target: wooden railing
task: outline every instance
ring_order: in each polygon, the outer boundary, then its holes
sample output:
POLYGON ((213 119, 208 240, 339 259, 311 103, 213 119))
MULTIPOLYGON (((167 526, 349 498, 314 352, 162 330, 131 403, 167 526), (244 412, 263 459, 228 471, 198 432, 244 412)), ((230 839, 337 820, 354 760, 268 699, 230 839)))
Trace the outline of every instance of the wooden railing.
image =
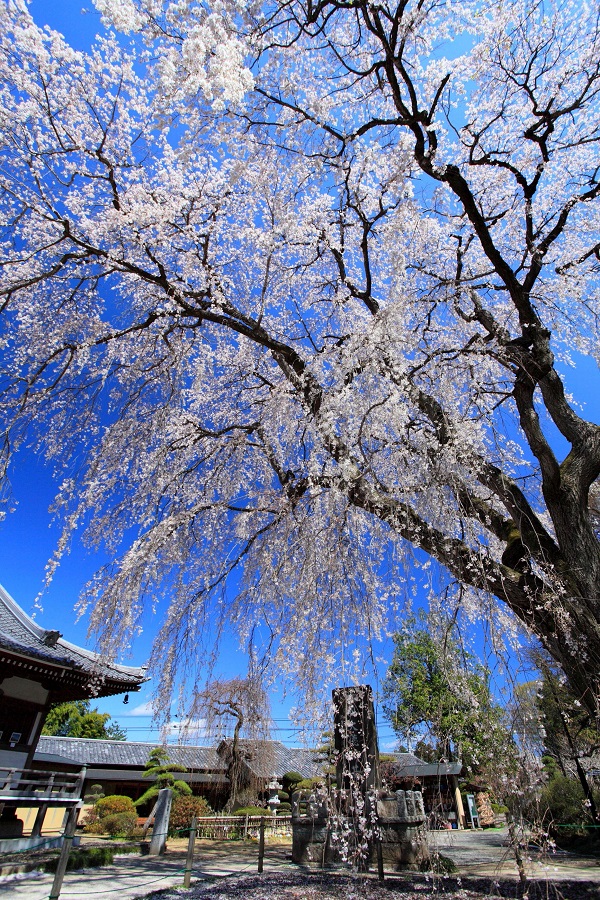
MULTIPOLYGON (((234 816, 198 817, 197 822, 197 837, 219 840, 227 840, 253 838, 258 838, 260 828, 261 816, 256 815, 234 816)), ((273 816, 265 809, 265 834, 283 836, 291 834, 291 816, 273 816)))
POLYGON ((7 768, 0 768, 0 802, 15 801, 22 803, 28 802, 34 805, 38 803, 47 803, 61 805, 68 805, 79 800, 82 790, 86 771, 84 767, 77 775, 68 773, 55 773, 42 770, 7 768))

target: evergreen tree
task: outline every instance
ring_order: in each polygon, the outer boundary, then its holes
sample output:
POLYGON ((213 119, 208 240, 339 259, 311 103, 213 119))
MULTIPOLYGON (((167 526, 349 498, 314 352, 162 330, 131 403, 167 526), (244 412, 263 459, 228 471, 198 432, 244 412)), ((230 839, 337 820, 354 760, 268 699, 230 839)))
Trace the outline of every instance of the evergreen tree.
POLYGON ((78 701, 68 701, 52 705, 47 716, 42 732, 43 735, 97 739, 106 739, 124 741, 127 737, 126 733, 116 722, 112 721, 109 713, 100 713, 97 708, 91 708, 90 700, 80 700, 78 701))
POLYGON ((414 618, 404 630, 394 636, 395 650, 384 684, 384 711, 397 735, 411 749, 416 745, 422 748, 434 742, 437 757, 462 761, 469 771, 476 773, 487 772, 501 760, 512 756, 514 746, 503 720, 503 711, 494 701, 490 690, 488 671, 470 655, 463 654, 460 662, 424 627, 418 627, 414 618))
POLYGON ((143 772, 143 778, 155 778, 154 782, 138 799, 135 804, 138 807, 157 797, 160 790, 164 788, 170 788, 173 792, 175 797, 191 795, 192 791, 189 785, 181 779, 175 779, 175 773, 185 773, 187 770, 185 766, 171 762, 168 751, 165 747, 156 747, 151 750, 143 772))

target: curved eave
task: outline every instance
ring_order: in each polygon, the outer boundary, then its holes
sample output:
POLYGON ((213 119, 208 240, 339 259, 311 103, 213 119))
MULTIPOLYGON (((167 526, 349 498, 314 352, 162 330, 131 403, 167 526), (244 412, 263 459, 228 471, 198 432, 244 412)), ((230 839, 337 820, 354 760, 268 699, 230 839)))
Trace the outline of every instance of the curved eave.
POLYGON ((0 602, 8 614, 8 622, 4 621, 4 630, 0 637, 0 652, 6 659, 8 665, 13 658, 13 664, 24 672, 45 670, 45 677, 58 679, 65 684, 69 681, 80 684, 94 682, 94 689, 86 695, 105 696, 136 690, 147 680, 145 667, 131 667, 108 662, 99 655, 59 637, 51 644, 47 643, 48 631, 28 616, 0 584, 0 602), (20 626, 11 632, 11 619, 20 626))
POLYGON ((40 658, 34 654, 20 653, 0 647, 0 667, 8 670, 14 675, 42 683, 51 690, 56 699, 86 699, 93 696, 101 697, 128 692, 138 691, 142 683, 149 680, 145 677, 135 677, 119 678, 114 674, 107 674, 99 672, 91 672, 83 668, 70 665, 68 660, 63 663, 40 658))

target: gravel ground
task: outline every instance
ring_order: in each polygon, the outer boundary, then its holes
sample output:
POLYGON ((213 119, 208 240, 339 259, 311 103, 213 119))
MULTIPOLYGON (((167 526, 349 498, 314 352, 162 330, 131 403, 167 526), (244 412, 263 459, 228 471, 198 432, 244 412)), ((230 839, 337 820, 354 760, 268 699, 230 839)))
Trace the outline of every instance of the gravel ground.
POLYGON ((387 880, 383 885, 372 879, 342 876, 284 873, 275 875, 262 875, 240 876, 224 879, 213 885, 197 884, 188 891, 181 888, 168 889, 147 895, 147 900, 180 900, 184 897, 191 900, 290 900, 391 900, 395 895, 400 900, 428 900, 433 897, 448 900, 475 900, 525 897, 529 900, 598 900, 598 882, 530 882, 526 895, 520 891, 518 882, 513 879, 499 880, 449 877, 434 879, 423 876, 411 876, 387 880))

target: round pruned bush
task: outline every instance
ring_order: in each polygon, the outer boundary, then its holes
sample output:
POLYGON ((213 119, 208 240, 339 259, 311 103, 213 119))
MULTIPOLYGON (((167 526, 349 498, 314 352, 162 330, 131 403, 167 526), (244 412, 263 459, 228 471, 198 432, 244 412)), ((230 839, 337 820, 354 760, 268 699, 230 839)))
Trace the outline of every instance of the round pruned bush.
POLYGON ((103 822, 97 816, 93 817, 92 816, 93 811, 90 812, 83 822, 83 829, 84 833, 97 835, 105 833, 105 831, 103 822))
POLYGON ((324 779, 320 777, 313 777, 311 778, 303 779, 296 783, 293 789, 293 794, 297 791, 314 791, 316 788, 324 786, 324 779))
POLYGON ((104 832, 113 837, 131 837, 137 825, 137 812, 126 811, 112 814, 103 817, 101 820, 104 832))
POLYGON ((96 804, 96 809, 101 820, 105 819, 106 817, 121 813, 132 813, 137 819, 137 814, 133 800, 129 797, 124 795, 109 795, 98 800, 96 804))
POLYGON ((292 793, 295 789, 294 785, 303 780, 303 776, 299 772, 295 771, 290 771, 282 776, 283 787, 284 791, 288 793, 292 793))

